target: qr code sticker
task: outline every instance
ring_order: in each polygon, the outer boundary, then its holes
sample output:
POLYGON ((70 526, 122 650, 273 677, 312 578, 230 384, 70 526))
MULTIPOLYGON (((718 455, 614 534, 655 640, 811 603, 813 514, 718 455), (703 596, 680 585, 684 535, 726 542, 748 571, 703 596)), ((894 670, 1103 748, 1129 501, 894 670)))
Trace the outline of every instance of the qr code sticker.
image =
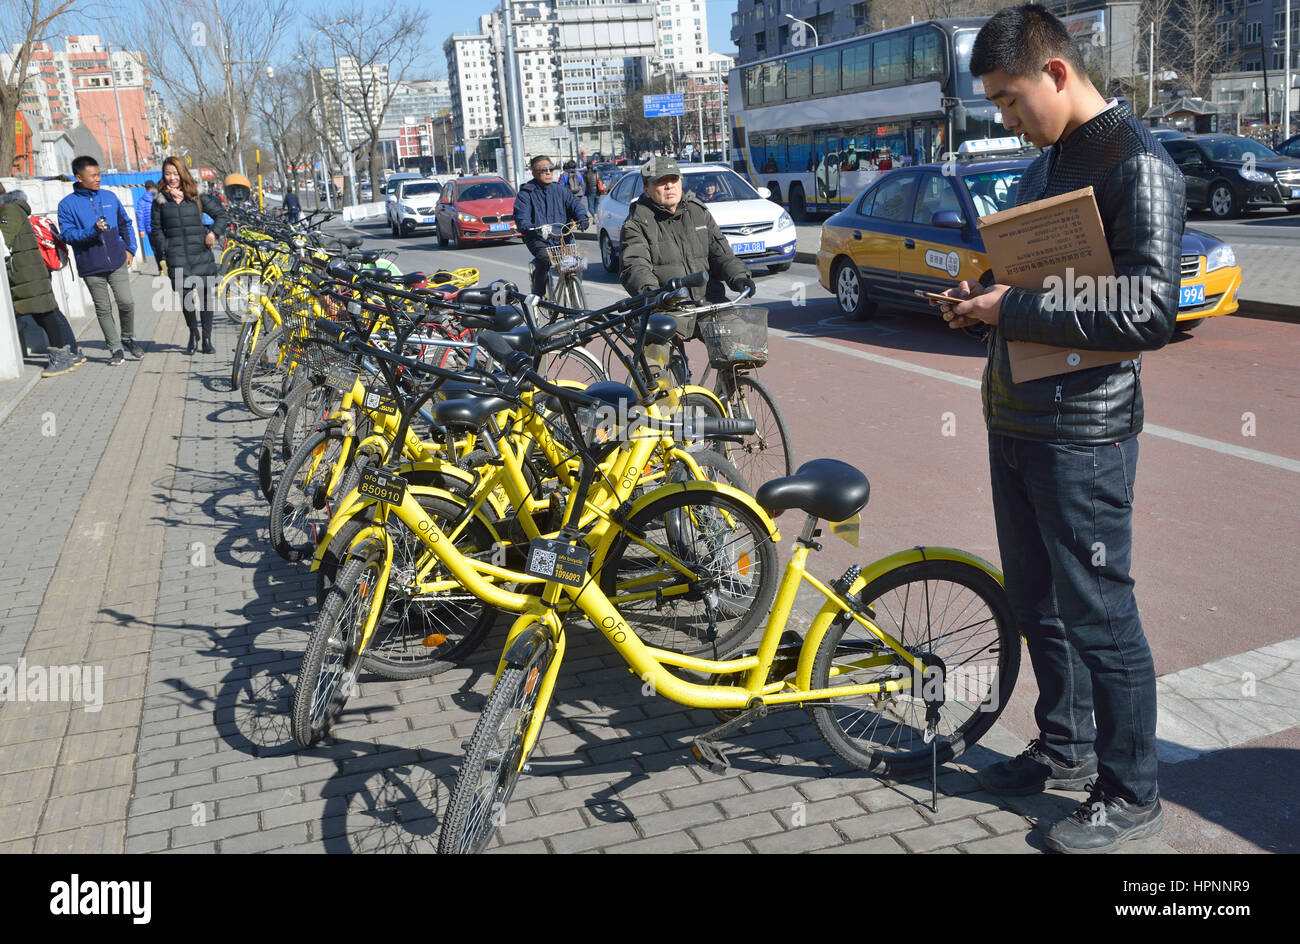
POLYGON ((535 549, 532 554, 531 569, 535 574, 553 575, 555 571, 556 555, 554 552, 540 549, 535 549))
POLYGON ((379 394, 373 392, 369 392, 365 394, 364 405, 367 409, 374 409, 378 407, 380 402, 379 394))

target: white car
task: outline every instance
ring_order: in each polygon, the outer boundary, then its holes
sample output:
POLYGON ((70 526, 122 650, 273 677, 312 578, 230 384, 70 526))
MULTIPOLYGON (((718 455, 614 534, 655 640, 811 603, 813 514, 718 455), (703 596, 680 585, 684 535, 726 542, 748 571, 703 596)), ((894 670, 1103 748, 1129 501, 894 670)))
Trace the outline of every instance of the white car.
POLYGON ((442 184, 435 180, 422 178, 401 179, 395 183, 390 180, 388 187, 386 206, 389 226, 395 238, 407 236, 419 230, 436 228, 436 207, 443 188, 442 184))
MULTIPOLYGON (((789 270, 794 257, 797 239, 794 225, 786 210, 769 200, 770 192, 764 187, 756 189, 727 166, 720 164, 681 164, 683 195, 692 191, 710 211, 737 257, 749 267, 766 267, 773 272, 789 270)), ((609 273, 618 273, 621 229, 632 205, 642 195, 642 179, 637 167, 630 167, 601 200, 597 214, 597 231, 603 265, 609 273)))

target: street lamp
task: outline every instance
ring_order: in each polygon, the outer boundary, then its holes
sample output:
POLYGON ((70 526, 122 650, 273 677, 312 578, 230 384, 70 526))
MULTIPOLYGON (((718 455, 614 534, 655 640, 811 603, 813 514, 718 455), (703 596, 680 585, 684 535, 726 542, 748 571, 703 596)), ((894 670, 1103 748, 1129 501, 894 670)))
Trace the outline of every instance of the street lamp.
MULTIPOLYGON (((795 17, 791 14, 787 13, 783 15, 788 19, 805 26, 813 32, 813 47, 819 46, 819 41, 817 33, 812 24, 804 20, 795 17)), ((792 42, 792 45, 805 45, 801 42, 796 44, 792 42)))

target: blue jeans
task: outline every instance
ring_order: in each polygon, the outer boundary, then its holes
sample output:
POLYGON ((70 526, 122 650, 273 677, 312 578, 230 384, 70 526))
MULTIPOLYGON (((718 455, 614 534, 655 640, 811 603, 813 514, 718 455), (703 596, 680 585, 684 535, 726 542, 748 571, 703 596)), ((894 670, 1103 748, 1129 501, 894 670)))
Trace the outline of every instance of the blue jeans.
POLYGON ((600 197, 599 194, 590 192, 586 196, 589 213, 594 222, 597 213, 597 209, 600 197))
POLYGON ((1096 751, 1099 782, 1110 794, 1143 805, 1157 798, 1156 689, 1153 661, 1139 618, 1129 570, 1132 542, 1132 499, 1138 452, 1137 438, 1096 447, 1015 439, 989 433, 992 496, 1006 589, 1025 638, 1040 692, 1034 712, 1044 746, 1070 766, 1085 762, 1096 751))

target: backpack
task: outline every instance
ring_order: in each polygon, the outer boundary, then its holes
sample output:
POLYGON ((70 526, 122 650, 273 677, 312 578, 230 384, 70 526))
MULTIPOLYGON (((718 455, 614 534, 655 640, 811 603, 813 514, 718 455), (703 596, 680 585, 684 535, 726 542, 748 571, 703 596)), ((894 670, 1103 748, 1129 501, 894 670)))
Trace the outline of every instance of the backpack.
POLYGON ((68 257, 67 245, 62 239, 54 225, 43 217, 34 215, 29 218, 41 256, 48 270, 53 271, 58 271, 66 264, 68 257))
POLYGON ((581 178, 576 171, 572 171, 566 177, 566 183, 570 191, 575 194, 580 196, 584 194, 585 190, 581 178))

